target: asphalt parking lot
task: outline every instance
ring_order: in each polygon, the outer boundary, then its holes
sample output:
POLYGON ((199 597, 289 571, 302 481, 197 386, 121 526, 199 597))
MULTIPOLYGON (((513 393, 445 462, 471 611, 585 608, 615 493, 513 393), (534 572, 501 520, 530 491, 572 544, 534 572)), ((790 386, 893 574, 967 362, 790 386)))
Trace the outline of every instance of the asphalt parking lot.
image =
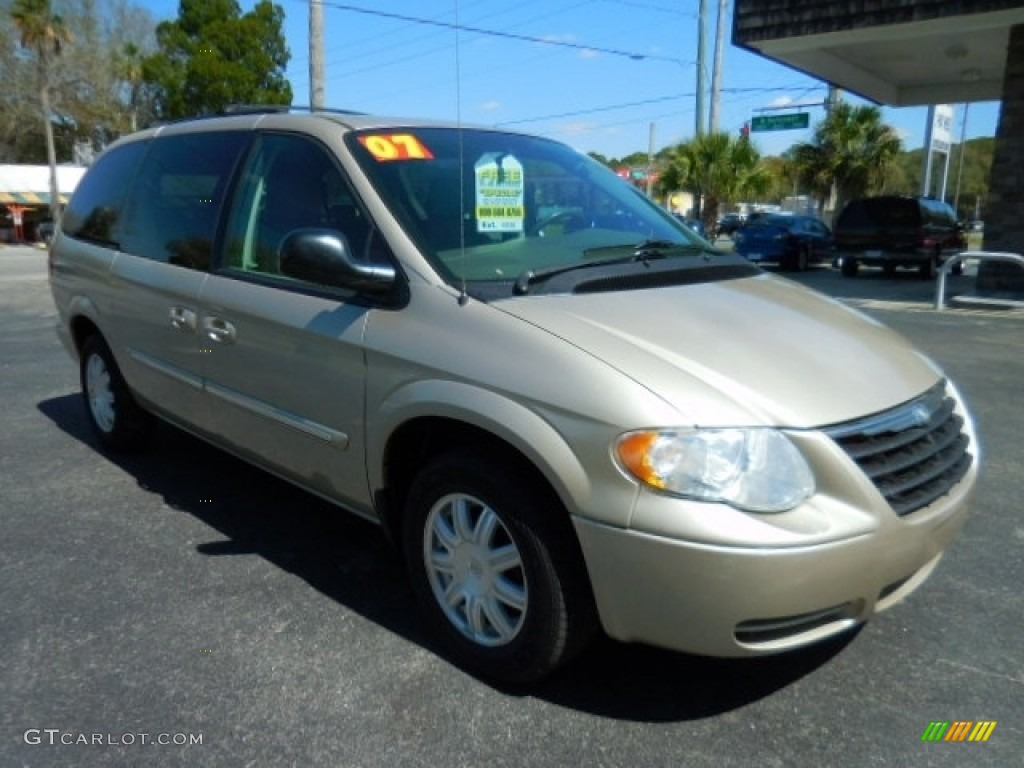
MULTIPOLYGON (((906 601, 840 641, 770 659, 723 662, 601 640, 556 677, 530 690, 502 690, 466 675, 440 657, 415 614, 400 563, 376 529, 168 427, 146 453, 114 459, 98 452, 82 411, 75 366, 56 340, 43 251, 4 247, 0 252, 0 386, 4 419, 0 445, 0 765, 9 766, 644 766, 1024 766, 1024 519, 1021 515, 1024 354, 1024 312, 969 309, 931 310, 935 286, 908 273, 891 279, 866 269, 853 281, 824 266, 792 277, 864 310, 912 339, 959 383, 978 420, 985 461, 973 517, 929 581, 906 601), (996 721, 986 743, 921 741, 932 721, 996 721)), ((952 280, 949 294, 970 289, 970 276, 952 280)))

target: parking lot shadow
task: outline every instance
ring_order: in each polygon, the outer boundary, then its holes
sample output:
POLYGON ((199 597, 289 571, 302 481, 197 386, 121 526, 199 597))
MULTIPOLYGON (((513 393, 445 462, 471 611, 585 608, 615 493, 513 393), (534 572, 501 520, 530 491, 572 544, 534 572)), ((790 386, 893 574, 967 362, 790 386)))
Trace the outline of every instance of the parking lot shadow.
MULTIPOLYGON (((135 480, 144 492, 158 494, 169 507, 196 517, 223 536, 195 545, 196 552, 211 557, 255 554, 301 579, 339 604, 415 644, 444 655, 418 617, 400 557, 378 526, 349 514, 178 429, 160 423, 149 445, 137 453, 103 455, 135 480), (214 494, 217 504, 203 503, 214 494)), ((525 689, 500 689, 508 696, 532 696, 561 706, 617 719, 644 721, 671 721, 701 718, 738 708, 771 694, 826 663, 849 641, 849 637, 802 652, 757 660, 721 660, 684 655, 643 646, 625 645, 601 637, 562 670, 546 681, 525 689)), ((38 410, 71 438, 100 450, 87 421, 80 395, 74 394, 39 402, 38 410)))

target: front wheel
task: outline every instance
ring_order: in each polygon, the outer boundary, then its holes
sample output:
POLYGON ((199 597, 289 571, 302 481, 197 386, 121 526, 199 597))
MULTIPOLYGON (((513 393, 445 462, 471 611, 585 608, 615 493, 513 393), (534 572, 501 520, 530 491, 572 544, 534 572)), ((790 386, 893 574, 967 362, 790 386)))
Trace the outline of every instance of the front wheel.
POLYGON ((555 496, 517 460, 497 454, 484 455, 469 451, 453 451, 434 460, 415 478, 407 500, 403 522, 403 546, 415 596, 427 618, 455 660, 470 671, 495 680, 521 684, 538 680, 566 661, 585 642, 594 624, 592 601, 582 561, 566 512, 555 496))
POLYGON ((843 256, 841 263, 841 271, 844 276, 849 277, 854 277, 858 274, 859 268, 859 264, 856 259, 848 256, 843 256))
POLYGON ((104 447, 113 450, 121 450, 134 447, 141 442, 152 419, 134 400, 108 346, 100 336, 94 335, 87 339, 82 348, 80 360, 80 378, 82 391, 90 424, 104 447))

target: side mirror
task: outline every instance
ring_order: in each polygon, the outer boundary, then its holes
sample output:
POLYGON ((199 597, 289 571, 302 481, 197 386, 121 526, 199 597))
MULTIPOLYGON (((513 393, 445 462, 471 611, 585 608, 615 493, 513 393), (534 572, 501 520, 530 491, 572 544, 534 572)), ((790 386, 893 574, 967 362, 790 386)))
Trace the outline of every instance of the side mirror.
POLYGON ((365 294, 382 295, 390 292, 396 281, 396 271, 392 264, 374 264, 354 260, 347 238, 339 231, 327 229, 298 229, 288 234, 281 245, 280 254, 280 268, 282 273, 288 276, 314 283, 348 289, 365 294))

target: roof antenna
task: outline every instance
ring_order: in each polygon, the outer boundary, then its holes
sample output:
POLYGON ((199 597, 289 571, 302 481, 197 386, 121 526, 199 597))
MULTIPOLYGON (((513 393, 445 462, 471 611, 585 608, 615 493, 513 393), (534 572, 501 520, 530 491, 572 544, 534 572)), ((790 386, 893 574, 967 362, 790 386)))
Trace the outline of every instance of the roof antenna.
POLYGON ((459 193, 458 226, 460 242, 460 258, 462 263, 461 276, 461 292, 458 300, 459 306, 465 306, 468 302, 466 271, 467 267, 465 233, 465 169, 463 135, 461 115, 461 80, 459 0, 454 0, 455 12, 455 22, 454 26, 455 38, 456 101, 456 118, 458 142, 459 178, 459 193))

